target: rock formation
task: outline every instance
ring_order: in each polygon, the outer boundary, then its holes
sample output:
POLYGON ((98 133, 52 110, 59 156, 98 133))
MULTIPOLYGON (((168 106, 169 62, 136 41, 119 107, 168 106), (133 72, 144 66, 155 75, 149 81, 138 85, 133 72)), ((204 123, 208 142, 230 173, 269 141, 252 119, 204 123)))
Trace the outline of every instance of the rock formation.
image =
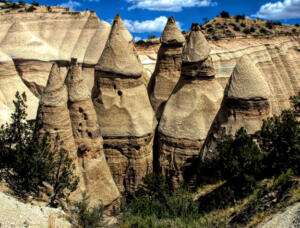
MULTIPOLYGON (((10 121, 11 114, 15 108, 13 102, 15 99, 15 95, 17 91, 21 94, 25 91, 27 98, 27 104, 30 108, 31 106, 37 107, 39 103, 39 99, 36 97, 34 95, 23 82, 16 69, 13 61, 10 57, 5 54, 0 52, 0 125, 4 124, 10 121)), ((35 119, 36 115, 36 109, 27 109, 28 119, 35 119)))
POLYGON ((185 38, 184 37, 178 28, 173 17, 170 17, 164 30, 161 39, 161 44, 160 48, 158 52, 156 68, 152 76, 151 85, 150 97, 152 106, 156 114, 157 119, 160 119, 165 103, 168 99, 176 85, 180 77, 181 72, 182 56, 183 46, 185 42, 185 38))
MULTIPOLYGON (((63 143, 62 147, 68 151, 70 156, 74 162, 76 166, 75 174, 81 179, 83 179, 79 166, 77 162, 77 153, 75 141, 73 136, 72 123, 71 125, 70 114, 68 108, 68 93, 67 88, 65 84, 66 72, 64 67, 59 67, 57 63, 54 63, 51 69, 48 81, 41 98, 37 116, 37 120, 41 125, 41 135, 45 134, 46 132, 50 132, 50 137, 53 141, 59 134, 60 139, 63 143)), ((82 183, 77 189, 71 196, 74 200, 80 198, 85 191, 85 187, 82 183)))
POLYGON ((142 177, 146 174, 152 171, 153 151, 152 153, 153 131, 155 123, 154 113, 149 100, 146 87, 143 83, 141 76, 143 71, 143 67, 136 53, 132 39, 130 34, 124 25, 119 15, 114 18, 112 29, 102 55, 96 67, 95 80, 95 86, 93 92, 93 101, 104 140, 104 149, 107 161, 115 181, 121 193, 128 194, 133 194, 137 187, 141 182, 142 177))
POLYGON ((213 124, 202 151, 201 156, 202 159, 209 158, 217 156, 216 151, 216 141, 228 134, 234 135, 241 127, 245 128, 249 134, 255 134, 261 127, 263 119, 267 118, 270 112, 270 102, 269 104, 270 90, 262 74, 258 69, 250 58, 246 55, 239 59, 228 84, 225 93, 222 105, 213 124))
POLYGON ((69 152, 73 160, 76 160, 77 156, 75 141, 74 142, 72 127, 67 103, 68 101, 68 93, 67 88, 64 82, 66 77, 65 72, 61 72, 61 70, 57 63, 54 63, 51 69, 48 81, 41 98, 37 118, 40 122, 42 126, 42 132, 48 131, 53 139, 58 133, 60 137, 60 140, 64 142, 64 146, 69 152))
POLYGON ((214 69, 209 53, 210 48, 207 42, 203 37, 198 24, 193 24, 190 34, 183 52, 183 58, 181 78, 166 104, 162 117, 160 121, 158 130, 159 134, 158 138, 159 156, 159 165, 162 173, 171 179, 175 188, 179 181, 190 181, 188 178, 193 175, 189 173, 189 167, 198 156, 207 134, 218 110, 223 89, 214 77, 214 69), (201 43, 197 42, 201 39, 201 43))
POLYGON ((83 180, 80 180, 80 185, 84 185, 86 195, 91 198, 89 200, 91 205, 96 205, 101 201, 106 206, 116 203, 120 195, 116 185, 113 179, 106 161, 103 148, 103 141, 95 110, 91 98, 90 92, 86 84, 82 75, 82 66, 78 64, 76 59, 72 59, 71 64, 66 81, 68 89, 68 96, 69 100, 68 104, 75 142, 76 143, 79 169, 82 173, 83 180))
MULTIPOLYGON (((0 14, 0 65, 11 65, 0 75, 4 80, 2 85, 9 84, 13 81, 14 87, 8 90, 13 96, 0 97, 0 104, 6 105, 0 109, 8 113, 14 110, 13 102, 12 101, 17 90, 25 91, 29 101, 28 106, 29 118, 33 119, 36 117, 39 104, 39 99, 47 83, 50 70, 52 66, 52 62, 56 61, 61 63, 69 61, 71 57, 77 58, 79 63, 83 63, 83 72, 85 80, 91 91, 94 81, 94 67, 101 55, 110 31, 110 24, 104 21, 100 21, 95 12, 86 11, 82 12, 72 12, 60 11, 52 7, 53 11, 50 13, 47 11, 43 12, 4 14, 0 14)), ((3 122, 9 121, 10 115, 3 115, 0 118, 4 118, 3 122)), ((2 93, 8 93, 7 89, 0 88, 2 93)))

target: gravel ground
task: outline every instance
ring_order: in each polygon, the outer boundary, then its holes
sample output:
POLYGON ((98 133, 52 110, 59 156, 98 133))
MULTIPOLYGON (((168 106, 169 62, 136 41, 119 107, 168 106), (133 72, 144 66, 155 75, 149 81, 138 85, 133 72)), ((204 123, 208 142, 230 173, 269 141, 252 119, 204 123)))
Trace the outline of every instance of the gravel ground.
POLYGON ((258 227, 263 228, 300 228, 300 203, 297 203, 287 208, 282 212, 278 213, 274 215, 266 222, 258 227))
POLYGON ((67 228, 72 226, 64 217, 64 213, 60 210, 47 207, 42 207, 24 203, 19 201, 12 197, 0 192, 0 228, 19 228, 24 227, 37 228, 41 228, 45 227, 46 228, 50 227, 54 228, 67 228))

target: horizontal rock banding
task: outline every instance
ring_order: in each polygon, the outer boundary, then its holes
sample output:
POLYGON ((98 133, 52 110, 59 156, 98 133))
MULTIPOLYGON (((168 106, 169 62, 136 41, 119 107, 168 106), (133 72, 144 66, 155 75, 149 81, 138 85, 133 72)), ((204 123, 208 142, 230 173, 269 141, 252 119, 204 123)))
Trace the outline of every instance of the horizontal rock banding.
POLYGON ((111 32, 102 55, 96 67, 95 80, 95 86, 93 90, 93 100, 104 140, 104 149, 107 161, 116 184, 123 195, 134 195, 135 191, 142 180, 142 177, 148 173, 152 172, 153 150, 153 144, 154 114, 148 97, 147 90, 142 80, 143 68, 134 48, 132 38, 123 23, 119 15, 117 15, 114 20, 111 32))
POLYGON ((199 156, 201 148, 205 140, 207 134, 218 110, 221 102, 220 96, 224 90, 214 77, 214 73, 212 61, 208 54, 209 47, 202 49, 204 44, 208 45, 206 40, 199 44, 197 40, 203 40, 203 35, 198 24, 193 24, 187 43, 183 51, 183 58, 181 78, 172 93, 166 104, 162 117, 160 121, 158 130, 159 160, 159 167, 162 173, 172 180, 172 184, 175 189, 178 185, 179 181, 192 181, 187 177, 193 174, 186 175, 186 171, 196 160, 199 156))
POLYGON ((216 149, 217 141, 221 139, 226 135, 234 135, 243 126, 249 134, 254 134, 261 129, 262 120, 268 117, 270 113, 270 104, 269 100, 270 94, 270 89, 263 76, 250 58, 246 55, 239 59, 227 86, 221 108, 220 109, 212 125, 210 132, 202 149, 201 156, 202 161, 208 158, 217 157, 218 155, 216 149))
POLYGON ((99 200, 106 206, 112 205, 119 199, 120 195, 111 174, 105 158, 103 147, 103 141, 95 110, 91 98, 89 90, 83 78, 82 73, 81 66, 78 64, 76 59, 73 59, 70 67, 66 81, 68 88, 68 92, 69 100, 68 104, 75 142, 77 147, 77 156, 78 168, 82 173, 83 179, 78 183, 83 186, 85 190, 85 194, 90 198, 90 205, 98 205, 99 200))
POLYGON ((151 79, 150 86, 150 98, 152 106, 156 114, 157 119, 160 119, 164 108, 165 103, 168 99, 176 85, 180 77, 182 60, 182 56, 183 46, 185 42, 185 38, 181 33, 178 28, 173 17, 170 17, 165 28, 163 33, 161 39, 162 44, 158 52, 157 61, 156 67, 151 79))

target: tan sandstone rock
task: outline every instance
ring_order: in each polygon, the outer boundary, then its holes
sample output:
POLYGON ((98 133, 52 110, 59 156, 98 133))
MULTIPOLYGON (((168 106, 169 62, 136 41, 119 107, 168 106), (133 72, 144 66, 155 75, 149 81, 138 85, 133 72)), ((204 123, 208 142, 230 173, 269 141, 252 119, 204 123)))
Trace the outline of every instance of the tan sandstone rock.
POLYGON ((13 61, 10 57, 5 54, 0 52, 0 125, 7 123, 5 122, 10 122, 11 113, 15 111, 15 107, 13 103, 13 99, 14 101, 17 90, 21 95, 24 91, 28 99, 27 104, 30 107, 34 107, 31 109, 27 109, 28 119, 35 119, 36 115, 36 110, 38 106, 39 102, 38 98, 29 90, 23 82, 21 77, 19 76, 16 68, 13 61))
POLYGON ((191 63, 203 61, 209 56, 211 49, 205 37, 201 31, 200 25, 196 23, 193 23, 190 34, 187 39, 186 46, 183 52, 183 62, 186 63, 191 63))
POLYGON ((77 149, 78 161, 79 168, 82 173, 83 180, 80 181, 80 185, 84 185, 86 195, 89 197, 90 204, 91 206, 96 205, 101 201, 106 207, 116 203, 120 196, 119 192, 111 174, 105 158, 103 147, 103 140, 101 134, 100 128, 98 124, 97 117, 90 94, 89 90, 84 80, 82 73, 82 66, 78 64, 76 59, 72 59, 71 64, 66 81, 68 89, 68 94, 69 100, 68 105, 73 129, 73 133, 77 149))
POLYGON ((112 28, 107 42, 101 57, 97 65, 96 66, 96 70, 99 70, 107 72, 118 74, 129 77, 140 77, 142 73, 143 69, 141 62, 137 55, 132 37, 126 28, 122 20, 121 19, 120 15, 117 15, 114 20, 112 28))
MULTIPOLYGON (((62 147, 69 151, 70 156, 78 168, 77 161, 77 152, 75 143, 73 133, 68 106, 68 93, 67 88, 65 84, 66 72, 59 67, 57 63, 54 63, 51 69, 48 81, 41 98, 37 116, 37 121, 39 121, 41 125, 41 135, 45 134, 45 132, 49 132, 52 140, 54 140, 58 134, 60 139, 64 143, 62 147)), ((80 185, 77 191, 73 195, 75 199, 78 199, 85 190, 84 186, 80 185)), ((77 167, 76 174, 82 179, 81 173, 77 167)))
MULTIPOLYGON (((202 49, 202 42, 198 46, 186 45, 183 55, 187 62, 183 62, 182 69, 181 78, 166 104, 162 117, 160 121, 158 131, 159 167, 163 174, 172 180, 173 187, 176 187, 179 181, 194 182, 190 179, 196 173, 190 173, 190 168, 199 156, 201 148, 212 123, 219 108, 223 91, 222 87, 212 75, 214 73, 211 58, 207 56, 207 51, 202 49), (206 59, 202 59, 197 62, 191 62, 195 60, 194 53, 200 56, 206 56, 206 59), (193 63, 193 68, 190 67, 193 63), (191 73, 189 76, 187 73, 191 73)), ((194 40, 200 31, 193 26, 188 40, 194 40)))
POLYGON ((269 87, 260 71, 257 68, 251 59, 246 55, 239 59, 227 86, 222 104, 222 105, 212 126, 211 129, 201 153, 201 159, 203 160, 207 158, 215 157, 217 156, 216 147, 216 141, 229 134, 233 135, 243 126, 249 134, 255 134, 261 127, 263 119, 267 118, 270 112, 270 103, 269 101, 270 91, 269 87))
POLYGON ((150 98, 152 106, 156 114, 157 119, 160 119, 165 103, 168 99, 179 80, 181 72, 182 56, 183 46, 185 41, 184 37, 178 28, 173 17, 170 17, 165 28, 161 38, 162 44, 159 49, 156 67, 151 79, 150 94, 150 98))
POLYGON ((133 194, 144 175, 152 171, 152 165, 153 155, 152 151, 153 133, 155 122, 154 113, 149 100, 146 88, 144 84, 141 76, 143 69, 135 50, 132 41, 128 39, 128 33, 124 29, 125 27, 119 15, 117 15, 112 26, 112 30, 96 70, 95 77, 95 86, 93 90, 93 100, 104 141, 104 149, 108 164, 112 173, 114 179, 121 193, 126 194, 133 194), (114 50, 118 52, 113 54, 114 50))

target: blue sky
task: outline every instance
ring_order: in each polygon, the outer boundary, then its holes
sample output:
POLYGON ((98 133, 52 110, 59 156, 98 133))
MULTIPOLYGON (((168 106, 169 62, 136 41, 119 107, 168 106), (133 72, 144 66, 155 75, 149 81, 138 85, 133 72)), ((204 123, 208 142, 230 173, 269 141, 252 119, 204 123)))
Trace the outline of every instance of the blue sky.
MULTIPOLYGON (((37 0, 42 5, 60 5, 71 8, 73 10, 78 10, 82 11, 88 8, 95 11, 101 20, 111 22, 115 15, 119 12, 127 27, 136 39, 141 38, 145 39, 150 34, 160 35, 165 25, 166 21, 169 16, 173 16, 182 30, 188 31, 192 22, 203 23, 203 18, 212 19, 223 10, 228 11, 231 15, 244 14, 249 17, 258 17, 267 20, 277 20, 289 24, 300 23, 300 0, 224 0, 37 0)), ((25 2, 29 3, 33 1, 26 0, 25 2)))

